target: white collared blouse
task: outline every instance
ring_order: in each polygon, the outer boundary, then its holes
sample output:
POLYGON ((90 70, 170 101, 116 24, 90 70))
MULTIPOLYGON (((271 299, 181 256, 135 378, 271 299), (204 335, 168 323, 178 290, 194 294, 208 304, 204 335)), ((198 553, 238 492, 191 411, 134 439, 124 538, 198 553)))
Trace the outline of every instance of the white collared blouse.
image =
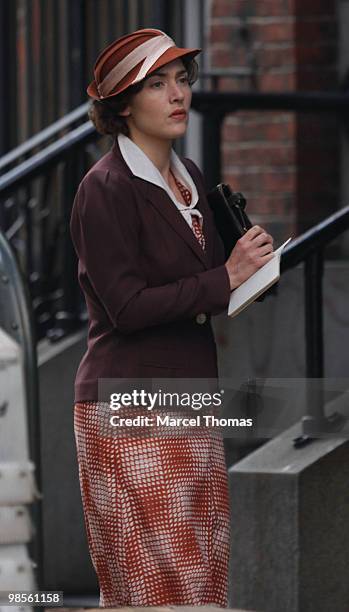
POLYGON ((138 177, 154 184, 164 189, 183 216, 188 224, 195 233, 195 229, 193 225, 192 219, 195 215, 200 221, 201 230, 203 225, 203 217, 200 211, 196 207, 199 198, 196 186, 189 173, 173 149, 171 151, 170 166, 180 181, 188 188, 191 193, 191 204, 184 204, 178 201, 175 195, 163 177, 160 172, 149 158, 132 140, 123 134, 119 134, 117 138, 121 153, 124 160, 134 175, 138 177))

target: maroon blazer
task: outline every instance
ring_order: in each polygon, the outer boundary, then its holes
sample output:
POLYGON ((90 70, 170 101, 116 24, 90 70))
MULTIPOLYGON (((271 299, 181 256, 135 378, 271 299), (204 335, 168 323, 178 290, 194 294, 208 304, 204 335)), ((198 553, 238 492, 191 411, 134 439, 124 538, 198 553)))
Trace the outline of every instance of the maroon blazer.
POLYGON ((215 228, 207 201, 201 172, 191 160, 181 158, 198 188, 199 199, 197 206, 203 215, 203 229, 207 249, 203 250, 193 232, 166 192, 161 188, 134 175, 123 160, 116 138, 111 150, 92 167, 80 183, 74 202, 70 224, 71 235, 78 258, 78 280, 85 296, 89 316, 87 350, 80 363, 75 379, 75 401, 98 400, 98 378, 177 377, 214 378, 218 375, 216 347, 210 317, 227 309, 230 296, 229 276, 226 269, 223 244, 215 228))

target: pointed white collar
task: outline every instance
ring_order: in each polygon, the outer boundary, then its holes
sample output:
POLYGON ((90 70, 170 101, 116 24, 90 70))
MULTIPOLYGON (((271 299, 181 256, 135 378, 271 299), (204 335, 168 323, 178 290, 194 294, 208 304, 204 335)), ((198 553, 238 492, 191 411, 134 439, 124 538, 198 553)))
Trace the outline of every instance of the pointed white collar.
POLYGON ((180 211, 190 226, 192 226, 191 218, 193 215, 197 216, 201 219, 203 214, 197 209, 193 210, 198 201, 198 192, 195 184, 186 168, 179 158, 175 151, 171 149, 171 158, 170 163, 176 174, 187 185, 191 192, 192 196, 192 200, 190 205, 186 205, 178 201, 169 186, 164 179, 160 172, 149 158, 138 145, 136 145, 130 138, 120 133, 117 138, 121 153, 126 163, 134 175, 138 177, 154 184, 164 189, 176 206, 180 211))

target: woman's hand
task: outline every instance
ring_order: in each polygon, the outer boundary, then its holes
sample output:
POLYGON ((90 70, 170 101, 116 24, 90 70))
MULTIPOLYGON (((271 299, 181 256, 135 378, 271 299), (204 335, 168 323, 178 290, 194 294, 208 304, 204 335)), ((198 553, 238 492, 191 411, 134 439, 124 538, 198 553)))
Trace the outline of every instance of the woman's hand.
POLYGON ((231 290, 236 288, 265 264, 273 258, 273 238, 262 228, 256 225, 249 229, 237 242, 225 264, 229 277, 231 290))

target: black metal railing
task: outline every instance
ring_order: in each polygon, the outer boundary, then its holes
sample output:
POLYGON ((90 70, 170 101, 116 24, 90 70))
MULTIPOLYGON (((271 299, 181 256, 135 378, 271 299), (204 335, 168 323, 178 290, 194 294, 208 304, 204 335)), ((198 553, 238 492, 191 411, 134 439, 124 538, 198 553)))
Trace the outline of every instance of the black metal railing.
POLYGON ((305 346, 306 352, 306 378, 310 381, 317 378, 317 384, 307 386, 307 411, 302 420, 302 435, 295 439, 295 446, 299 446, 324 433, 338 430, 344 422, 340 414, 335 413, 326 418, 324 410, 325 403, 323 386, 321 382, 324 376, 323 299, 324 252, 328 244, 349 229, 349 205, 341 209, 297 238, 285 248, 281 260, 281 271, 284 272, 302 263, 304 267, 305 346))
POLYGON ((85 121, 88 104, 85 104, 0 159, 0 169, 3 173, 0 179, 0 226, 13 246, 22 269, 28 281, 36 325, 36 335, 39 340, 46 336, 54 342, 72 331, 85 320, 84 307, 75 277, 76 260, 69 233, 69 220, 72 204, 79 180, 86 170, 101 154, 101 149, 92 143, 100 140, 91 123, 85 121))
POLYGON ((194 92, 192 102, 192 108, 203 115, 203 164, 205 172, 205 178, 208 185, 216 185, 220 180, 222 163, 221 134, 222 125, 226 115, 239 111, 280 111, 316 113, 336 113, 344 118, 348 118, 349 110, 349 95, 337 93, 309 93, 303 92, 281 93, 201 92, 194 92))

